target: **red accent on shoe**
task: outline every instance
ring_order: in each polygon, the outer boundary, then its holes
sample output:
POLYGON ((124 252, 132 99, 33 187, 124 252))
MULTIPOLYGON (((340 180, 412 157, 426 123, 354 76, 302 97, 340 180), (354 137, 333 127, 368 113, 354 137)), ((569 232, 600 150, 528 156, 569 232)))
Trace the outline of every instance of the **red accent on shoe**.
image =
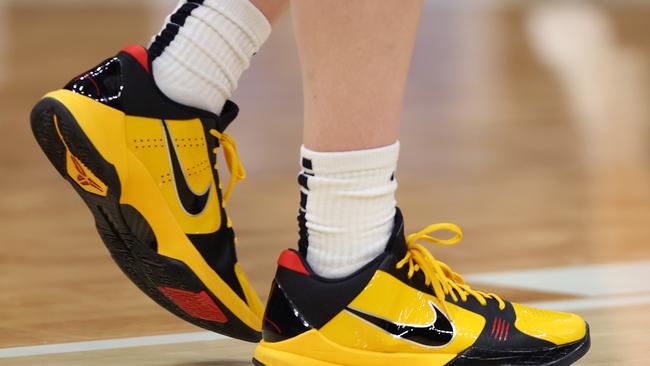
POLYGON ((500 340, 500 336, 503 330, 505 323, 501 318, 495 318, 496 325, 496 329, 493 333, 492 331, 492 335, 495 339, 496 340, 500 340))
POLYGON ((296 272, 306 275, 310 275, 310 274, 305 267, 301 259, 297 253, 291 250, 285 250, 281 255, 278 260, 278 265, 296 272))
POLYGON ((509 332, 510 323, 503 319, 499 318, 495 318, 493 324, 492 335, 495 339, 499 341, 503 341, 507 340, 509 332))
POLYGON ((143 47, 139 45, 131 45, 120 50, 129 54, 135 58, 142 66, 147 72, 147 73, 151 73, 149 65, 149 55, 147 50, 143 47))
POLYGON ((71 159, 78 173, 76 180, 79 184, 86 186, 89 185, 103 193, 102 187, 98 184, 91 178, 87 174, 83 168, 80 161, 74 156, 71 156, 71 159))
POLYGON ((501 325, 500 330, 498 336, 498 340, 501 341, 502 339, 503 334, 505 330, 506 325, 505 320, 501 320, 501 325))
POLYGON ((282 334, 282 330, 281 329, 278 325, 267 317, 265 315, 264 320, 265 321, 275 328, 276 331, 280 334, 282 334))
POLYGON ((228 320, 224 313, 205 291, 201 291, 196 293, 188 291, 167 287, 159 287, 159 290, 170 300, 178 306, 189 315, 195 318, 222 323, 227 323, 228 320))

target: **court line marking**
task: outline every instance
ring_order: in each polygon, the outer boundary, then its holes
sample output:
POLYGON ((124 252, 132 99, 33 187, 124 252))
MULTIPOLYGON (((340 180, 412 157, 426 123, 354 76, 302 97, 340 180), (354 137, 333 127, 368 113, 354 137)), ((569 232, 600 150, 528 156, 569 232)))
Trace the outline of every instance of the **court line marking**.
POLYGON ((604 296, 628 296, 632 294, 650 293, 650 282, 639 279, 650 278, 650 260, 627 262, 555 267, 527 270, 520 270, 471 274, 464 277, 471 283, 480 283, 512 288, 517 288, 544 292, 559 293, 589 297, 604 296))
MULTIPOLYGON (((66 353, 83 352, 149 346, 187 343, 205 341, 213 341, 229 339, 229 337, 209 332, 195 332, 193 333, 182 333, 154 336, 149 336, 102 340, 77 342, 36 346, 19 347, 0 349, 0 358, 11 358, 48 355, 66 353)), ((615 297, 611 298, 593 298, 527 303, 527 305, 562 311, 575 310, 584 310, 613 307, 650 304, 650 294, 643 294, 639 295, 615 297)))
POLYGON ((571 311, 586 310, 627 306, 650 304, 650 294, 643 294, 639 295, 635 295, 606 298, 601 297, 567 300, 559 300, 525 303, 529 306, 560 311, 571 311))
POLYGON ((218 334, 210 332, 193 332, 191 333, 181 333, 152 336, 133 337, 125 338, 90 341, 75 342, 67 343, 20 347, 0 349, 0 359, 7 358, 33 356, 80 352, 104 350, 149 346, 188 343, 204 341, 211 341, 229 339, 228 337, 218 334))

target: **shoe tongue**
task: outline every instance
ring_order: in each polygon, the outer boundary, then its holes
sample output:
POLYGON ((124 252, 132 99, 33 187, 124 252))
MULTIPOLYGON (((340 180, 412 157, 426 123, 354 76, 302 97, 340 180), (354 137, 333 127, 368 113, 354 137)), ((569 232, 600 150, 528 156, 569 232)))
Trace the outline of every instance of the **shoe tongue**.
POLYGON ((404 222, 402 214, 400 209, 396 207, 395 219, 394 220, 393 232, 389 241, 386 248, 386 252, 393 254, 397 258, 401 258, 406 255, 407 249, 404 231, 404 222))
POLYGON ((239 109, 237 105, 233 101, 227 100, 221 112, 218 117, 217 126, 217 130, 222 133, 238 115, 239 109))

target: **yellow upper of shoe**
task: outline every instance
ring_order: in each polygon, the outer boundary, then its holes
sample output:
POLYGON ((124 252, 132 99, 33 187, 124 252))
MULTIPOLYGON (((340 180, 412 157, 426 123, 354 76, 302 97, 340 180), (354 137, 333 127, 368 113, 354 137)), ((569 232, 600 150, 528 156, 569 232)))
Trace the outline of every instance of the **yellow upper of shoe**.
POLYGON ((320 330, 323 335, 335 342, 350 347, 379 352, 418 353, 438 352, 448 354, 456 354, 471 346, 479 335, 485 324, 485 320, 482 316, 450 303, 443 304, 434 296, 417 290, 405 284, 389 274, 378 270, 367 286, 351 304, 350 307, 397 323, 415 325, 424 325, 431 324, 434 320, 436 315, 429 303, 432 302, 447 314, 453 324, 455 331, 455 336, 449 344, 438 348, 424 346, 395 337, 346 311, 340 313, 320 330))
MULTIPOLYGON (((497 295, 476 290, 464 282, 463 278, 444 263, 439 261, 417 241, 446 245, 453 245, 462 238, 462 232, 456 225, 444 223, 432 225, 417 233, 410 235, 407 239, 407 252, 404 258, 396 264, 399 269, 408 266, 408 278, 412 277, 418 272, 423 272, 426 284, 434 289, 433 295, 419 290, 406 284, 387 272, 377 271, 365 289, 352 301, 348 307, 394 323, 421 326, 432 325, 436 315, 430 303, 443 311, 452 322, 454 330, 454 336, 449 343, 439 347, 426 346, 394 336, 348 311, 343 311, 318 331, 331 341, 344 346, 367 351, 395 353, 415 353, 458 354, 474 344, 486 325, 486 318, 478 313, 459 306, 470 297, 474 297, 480 304, 487 306, 487 299, 493 299, 503 311, 507 303, 497 295), (449 230, 456 235, 449 239, 440 239, 427 235, 438 230, 449 230)), ((571 314, 536 309, 517 304, 512 304, 516 315, 515 327, 525 334, 559 345, 573 342, 584 338, 586 331, 586 324, 579 316, 571 314)))
MULTIPOLYGON (((162 121, 158 119, 130 116, 125 116, 127 146, 148 172, 165 199, 167 205, 185 233, 210 233, 219 230, 221 222, 221 210, 214 182, 212 168, 206 146, 207 142, 204 137, 203 126, 200 120, 167 120, 166 123, 174 140, 175 146, 168 147, 165 136, 162 121), (177 196, 168 150, 174 147, 185 174, 184 178, 193 192, 202 193, 210 189, 209 198, 205 208, 199 215, 191 215, 185 212, 177 196)), ((137 187, 140 182, 130 179, 128 183, 137 187)))
POLYGON ((545 340, 558 345, 566 344, 578 341, 584 338, 586 334, 586 323, 582 318, 574 314, 547 310, 529 307, 524 305, 513 303, 516 316, 515 326, 522 332, 533 337, 545 340))
MULTIPOLYGON (((218 139, 230 172, 230 181, 223 195, 223 199, 220 206, 215 186, 212 169, 218 169, 217 165, 211 166, 202 122, 198 119, 186 120, 166 120, 165 122, 173 137, 175 146, 167 146, 161 119, 125 116, 126 136, 127 146, 149 172, 159 188, 172 212, 186 233, 210 233, 218 230, 221 223, 220 208, 225 205, 236 182, 245 178, 245 171, 239 159, 235 141, 228 134, 219 132, 213 129, 209 131, 212 137, 218 139), (169 153, 169 148, 174 148, 184 170, 184 177, 191 190, 200 194, 210 189, 209 199, 204 210, 198 215, 188 214, 180 205, 174 185, 169 153)), ((215 148, 212 153, 217 154, 219 149, 215 148)), ((220 184, 219 189, 223 188, 220 184)))

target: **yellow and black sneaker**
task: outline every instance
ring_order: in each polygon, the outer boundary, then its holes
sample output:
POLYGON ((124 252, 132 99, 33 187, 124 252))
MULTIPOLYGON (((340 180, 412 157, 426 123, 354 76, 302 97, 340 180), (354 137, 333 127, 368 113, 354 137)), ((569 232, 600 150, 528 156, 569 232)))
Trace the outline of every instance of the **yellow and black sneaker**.
POLYGON ((115 261, 129 278, 144 292, 159 304, 178 316, 203 328, 248 341, 259 341, 263 306, 237 262, 235 251, 235 235, 224 208, 234 183, 246 175, 238 159, 235 142, 223 131, 239 112, 235 103, 227 102, 220 116, 176 103, 166 97, 157 87, 152 76, 148 51, 141 46, 131 46, 68 83, 64 88, 47 94, 34 107, 31 116, 31 126, 36 139, 53 165, 85 201, 95 218, 97 229, 115 261), (222 150, 231 175, 230 181, 223 195, 217 172, 216 153, 222 150))
POLYGON ((302 254, 288 249, 281 256, 263 322, 263 340, 255 351, 253 362, 258 366, 417 366, 460 365, 483 366, 512 365, 570 365, 587 352, 590 344, 587 324, 577 315, 536 309, 505 301, 496 295, 474 290, 446 265, 433 257, 418 241, 447 245, 455 244, 461 237, 461 230, 453 224, 434 224, 404 240, 402 218, 398 209, 395 220, 395 230, 385 252, 366 266, 347 278, 335 280, 321 278, 312 272, 302 254), (457 235, 450 239, 438 239, 428 234, 446 229, 457 235))

